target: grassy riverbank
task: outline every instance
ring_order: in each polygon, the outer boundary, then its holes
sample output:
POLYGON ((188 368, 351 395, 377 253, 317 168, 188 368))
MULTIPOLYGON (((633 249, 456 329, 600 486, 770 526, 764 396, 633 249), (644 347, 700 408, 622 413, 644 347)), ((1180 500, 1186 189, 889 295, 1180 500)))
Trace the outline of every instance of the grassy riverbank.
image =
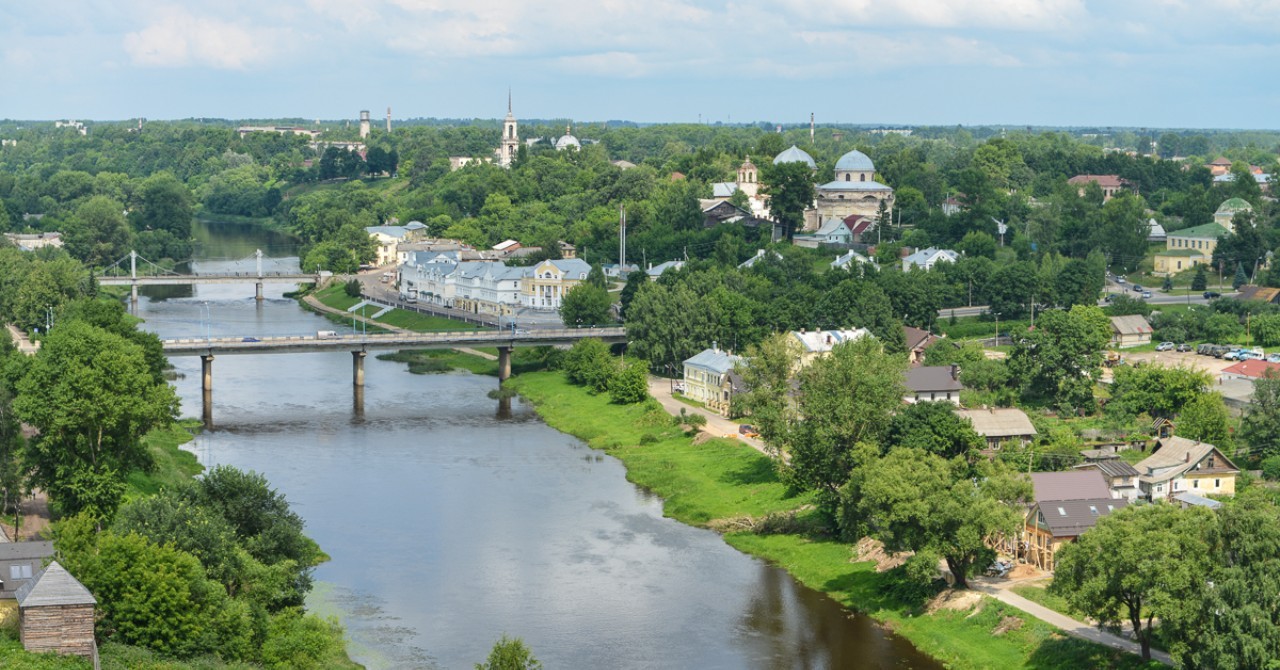
MULTIPOLYGON (((566 381, 560 372, 540 372, 518 376, 507 382, 537 406, 539 414, 554 428, 573 434, 624 462, 629 480, 664 497, 664 514, 691 525, 722 529, 761 527, 750 523, 774 514, 777 519, 798 511, 802 520, 809 497, 790 495, 766 457, 730 439, 710 439, 698 444, 679 430, 660 407, 612 405, 604 395, 594 396, 566 381)), ((752 531, 729 532, 725 538, 733 547, 781 566, 805 585, 828 594, 847 607, 866 613, 952 668, 1018 668, 1145 667, 1139 658, 1067 636, 1042 622, 984 596, 979 610, 942 610, 927 614, 893 596, 889 577, 875 572, 871 563, 853 563, 850 545, 803 532, 805 524, 779 522, 775 527, 791 527, 791 532, 767 535, 752 531)))

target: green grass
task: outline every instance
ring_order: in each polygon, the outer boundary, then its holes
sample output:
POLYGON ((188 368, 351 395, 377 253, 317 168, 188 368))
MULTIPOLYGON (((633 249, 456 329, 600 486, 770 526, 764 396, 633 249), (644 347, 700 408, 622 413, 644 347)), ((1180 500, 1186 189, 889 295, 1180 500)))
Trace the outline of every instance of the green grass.
POLYGON ((705 409, 706 407, 705 403, 689 398, 682 393, 672 393, 672 397, 676 400, 684 404, 697 408, 701 408, 705 409))
POLYGON ((444 317, 420 313, 399 309, 395 309, 377 318, 379 322, 417 332, 437 332, 470 331, 483 330, 479 326, 444 317))
MULTIPOLYGON (((511 385, 537 406, 539 414, 554 428, 571 433, 623 461, 629 480, 662 496, 666 515, 689 524, 715 527, 717 520, 752 518, 803 509, 811 500, 807 495, 791 495, 778 479, 771 460, 733 440, 711 439, 697 446, 674 426, 665 411, 651 405, 619 406, 568 383, 560 373, 542 372, 512 378, 511 385)), ((894 599, 889 575, 875 573, 870 563, 852 563, 850 545, 829 539, 793 534, 762 535, 752 532, 733 532, 724 538, 737 549, 780 565, 802 583, 830 595, 848 608, 863 611, 952 668, 1017 668, 1146 667, 1137 657, 1073 638, 1013 608, 988 599, 977 613, 946 611, 921 616, 915 606, 894 599), (996 636, 992 631, 1011 617, 1021 620, 1016 629, 996 636)))
POLYGON ((128 489, 125 495, 130 498, 157 494, 161 489, 180 485, 190 480, 204 470, 193 453, 180 449, 180 445, 190 441, 201 426, 200 420, 186 419, 166 427, 153 430, 143 438, 143 442, 150 452, 155 462, 155 469, 149 473, 132 471, 127 478, 128 489))
POLYGON ((1055 611, 1077 619, 1085 618, 1085 614, 1072 608, 1064 597, 1048 593, 1046 586, 1036 585, 1023 585, 1014 587, 1010 590, 1016 594, 1055 611))
POLYGON ((315 292, 314 295, 321 303, 329 307, 346 311, 363 299, 352 297, 345 292, 345 286, 341 283, 335 283, 330 286, 315 292))

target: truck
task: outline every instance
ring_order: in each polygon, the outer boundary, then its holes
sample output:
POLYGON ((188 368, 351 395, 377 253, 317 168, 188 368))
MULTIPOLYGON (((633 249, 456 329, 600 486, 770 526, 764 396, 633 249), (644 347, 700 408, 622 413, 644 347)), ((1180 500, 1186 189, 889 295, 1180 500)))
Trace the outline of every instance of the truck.
POLYGON ((321 330, 317 332, 316 339, 331 339, 338 338, 339 334, 335 331, 331 330, 321 330))

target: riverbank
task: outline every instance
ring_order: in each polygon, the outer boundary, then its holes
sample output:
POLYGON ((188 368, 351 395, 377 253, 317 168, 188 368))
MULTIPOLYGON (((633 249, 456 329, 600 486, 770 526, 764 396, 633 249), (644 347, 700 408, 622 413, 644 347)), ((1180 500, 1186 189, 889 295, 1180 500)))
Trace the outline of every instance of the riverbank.
POLYGON ((865 613, 924 652, 955 668, 1015 668, 1146 667, 1138 657, 1065 636, 1053 627, 985 596, 978 596, 976 607, 960 610, 940 609, 928 614, 894 596, 890 577, 876 572, 871 562, 855 562, 851 546, 810 532, 805 521, 808 495, 792 496, 778 479, 770 459, 729 439, 687 436, 659 406, 620 406, 568 383, 560 372, 539 372, 515 376, 507 382, 533 404, 546 423, 620 459, 626 467, 628 480, 664 498, 664 514, 687 524, 720 530, 731 546, 782 567, 804 585, 825 593, 849 609, 865 613))

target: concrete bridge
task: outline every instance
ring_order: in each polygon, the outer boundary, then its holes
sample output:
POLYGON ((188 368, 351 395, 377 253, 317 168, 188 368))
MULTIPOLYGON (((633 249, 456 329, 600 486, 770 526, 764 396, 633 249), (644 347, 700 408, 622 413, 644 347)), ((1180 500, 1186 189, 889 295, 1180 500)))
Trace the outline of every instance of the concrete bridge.
MULTIPOLYGON (((138 275, 137 269, 138 253, 132 250, 127 258, 130 262, 129 275, 125 276, 104 275, 97 277, 98 284, 104 286, 131 286, 130 298, 131 304, 136 305, 138 301, 138 286, 144 286, 243 283, 254 282, 256 289, 255 296, 258 301, 263 300, 263 283, 322 283, 328 273, 296 273, 264 272, 262 266, 262 250, 256 250, 254 257, 256 261, 256 272, 205 274, 182 274, 165 271, 155 275, 138 275)), ((117 267, 124 260, 123 258, 111 267, 117 267)), ((144 263, 150 263, 144 259, 144 263)))
POLYGON ((517 347, 552 346, 566 346, 587 338, 597 338, 609 343, 626 342, 626 332, 624 327, 608 327, 454 332, 331 335, 324 332, 306 336, 194 338, 161 340, 166 356, 199 356, 202 361, 202 389, 207 392, 212 391, 212 364, 216 355, 241 355, 339 351, 349 351, 353 358, 353 384, 358 388, 364 386, 364 359, 370 350, 431 349, 466 347, 497 347, 499 354, 499 378, 502 382, 510 376, 512 350, 517 347))

